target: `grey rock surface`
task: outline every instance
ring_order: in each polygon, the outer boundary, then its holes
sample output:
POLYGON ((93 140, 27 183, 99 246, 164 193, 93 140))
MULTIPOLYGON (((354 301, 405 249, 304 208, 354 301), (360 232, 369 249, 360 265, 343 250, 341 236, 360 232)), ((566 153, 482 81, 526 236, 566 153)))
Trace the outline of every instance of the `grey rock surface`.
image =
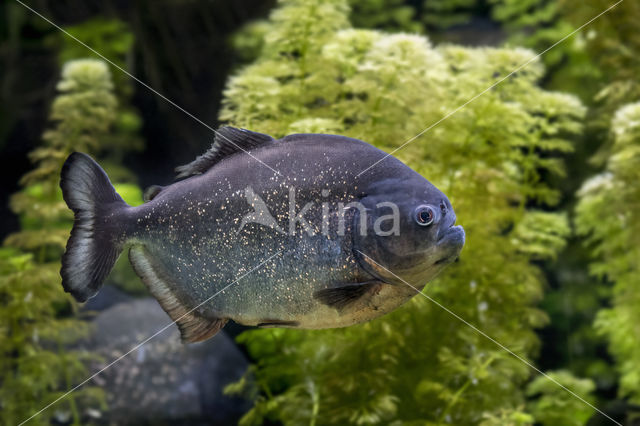
POLYGON ((131 300, 116 304, 98 314, 93 320, 94 332, 87 348, 105 358, 102 364, 94 364, 91 369, 96 371, 129 351, 153 335, 157 335, 94 378, 92 384, 105 389, 109 406, 101 421, 110 424, 188 424, 235 425, 242 414, 249 410, 249 403, 241 399, 222 395, 223 386, 240 378, 248 368, 248 361, 235 344, 223 331, 208 341, 185 345, 180 342, 178 329, 153 298, 131 300))
POLYGON ((82 307, 83 311, 97 312, 105 310, 117 304, 131 301, 133 298, 114 286, 110 285, 105 285, 96 296, 91 298, 82 307))

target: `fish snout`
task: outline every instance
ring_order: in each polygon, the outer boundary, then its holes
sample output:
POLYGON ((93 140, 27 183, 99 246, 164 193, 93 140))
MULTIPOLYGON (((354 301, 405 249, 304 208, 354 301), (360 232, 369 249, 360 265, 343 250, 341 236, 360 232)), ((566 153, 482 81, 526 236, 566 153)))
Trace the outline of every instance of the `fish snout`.
POLYGON ((441 240, 449 234, 451 229, 455 227, 455 225, 457 218, 455 212, 452 210, 447 211, 445 209, 443 212, 443 216, 441 224, 438 230, 437 236, 436 240, 439 242, 441 240))
POLYGON ((448 227, 442 230, 441 234, 437 243, 438 249, 444 254, 435 264, 449 263, 458 257, 465 243, 466 235, 464 229, 461 225, 454 225, 455 222, 448 227))

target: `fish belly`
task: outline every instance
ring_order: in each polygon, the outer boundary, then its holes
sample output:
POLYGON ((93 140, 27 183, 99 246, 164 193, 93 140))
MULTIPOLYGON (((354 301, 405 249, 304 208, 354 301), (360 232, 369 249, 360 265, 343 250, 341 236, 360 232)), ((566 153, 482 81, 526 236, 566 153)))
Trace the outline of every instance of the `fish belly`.
POLYGON ((145 244, 150 255, 163 270, 162 274, 169 277, 170 285, 188 309, 196 309, 199 313, 208 317, 227 318, 246 325, 280 326, 306 328, 327 328, 348 326, 381 315, 377 302, 340 310, 323 305, 314 295, 319 290, 361 280, 361 272, 345 239, 330 239, 322 235, 308 236, 304 232, 292 237, 271 233, 253 233, 252 241, 246 241, 247 237, 235 239, 228 235, 216 237, 214 232, 205 237, 184 239, 179 237, 149 239, 145 244))

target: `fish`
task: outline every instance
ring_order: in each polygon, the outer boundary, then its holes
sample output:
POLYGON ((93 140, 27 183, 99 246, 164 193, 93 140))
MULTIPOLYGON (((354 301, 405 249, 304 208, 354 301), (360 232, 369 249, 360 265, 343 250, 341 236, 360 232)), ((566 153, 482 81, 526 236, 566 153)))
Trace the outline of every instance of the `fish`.
POLYGON ((258 132, 227 126, 218 130, 211 148, 192 162, 176 168, 178 180, 166 186, 153 186, 145 191, 143 205, 129 206, 117 193, 103 169, 87 154, 72 152, 62 167, 60 184, 64 198, 75 218, 61 266, 62 287, 81 303, 96 295, 121 253, 126 250, 133 269, 170 318, 177 323, 183 343, 201 342, 215 335, 230 320, 247 326, 316 329, 345 327, 375 319, 399 307, 418 293, 405 283, 410 283, 420 290, 442 270, 457 259, 465 243, 465 234, 446 195, 400 160, 363 141, 339 135, 317 134, 292 134, 279 139, 258 132))

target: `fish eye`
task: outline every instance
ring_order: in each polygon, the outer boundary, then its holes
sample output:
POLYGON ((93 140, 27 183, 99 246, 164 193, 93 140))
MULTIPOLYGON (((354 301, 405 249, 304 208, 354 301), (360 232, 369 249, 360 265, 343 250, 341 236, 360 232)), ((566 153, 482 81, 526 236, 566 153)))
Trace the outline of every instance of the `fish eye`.
POLYGON ((435 218, 436 214, 433 208, 426 206, 419 206, 415 212, 415 219, 418 224, 422 226, 428 226, 432 224, 435 218))

